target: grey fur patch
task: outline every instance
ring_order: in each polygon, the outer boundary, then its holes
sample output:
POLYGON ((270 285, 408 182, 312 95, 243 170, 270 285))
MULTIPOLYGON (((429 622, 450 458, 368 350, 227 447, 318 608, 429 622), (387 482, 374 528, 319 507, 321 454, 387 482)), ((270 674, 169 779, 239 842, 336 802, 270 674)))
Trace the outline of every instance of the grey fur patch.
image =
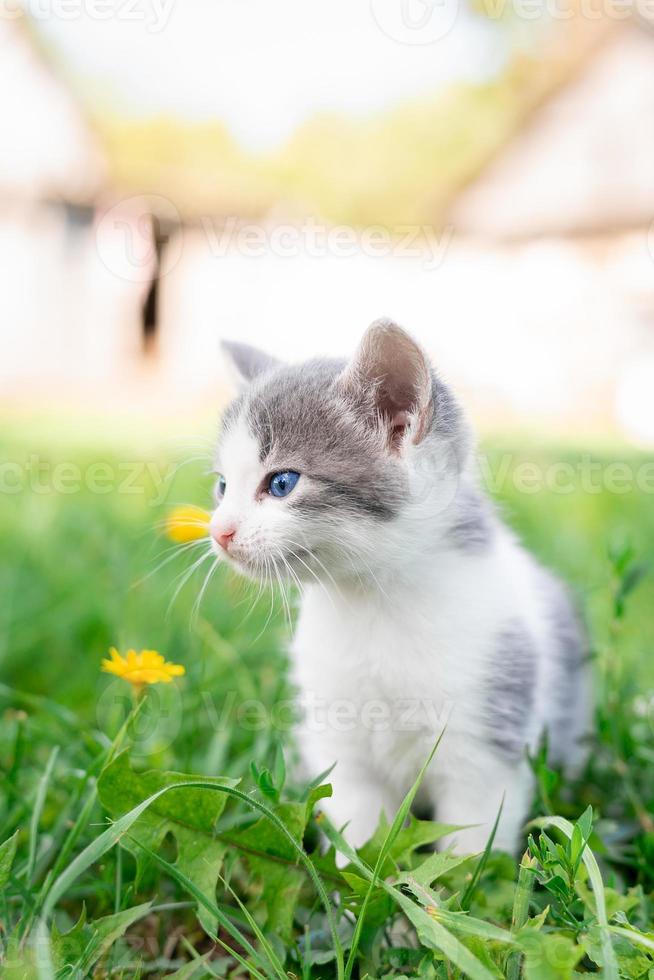
POLYGON ((577 738, 584 733, 587 721, 588 702, 585 665, 588 652, 588 646, 585 632, 566 588, 551 574, 543 572, 547 616, 550 623, 553 642, 552 653, 554 660, 554 683, 552 693, 553 703, 548 722, 550 759, 557 764, 566 760, 577 738))
POLYGON ((441 436, 447 438, 459 437, 465 428, 462 411, 453 393, 446 383, 432 371, 432 400, 433 404, 432 431, 441 436))
POLYGON ((489 545, 493 537, 494 525, 492 509, 488 502, 482 495, 472 488, 464 487, 459 492, 453 504, 453 520, 443 539, 447 545, 463 552, 478 553, 486 549, 489 545))
POLYGON ((284 366, 256 381, 249 390, 243 407, 250 430, 258 443, 261 462, 273 469, 292 468, 308 475, 313 483, 310 491, 289 499, 289 506, 310 513, 322 513, 340 508, 383 520, 390 520, 398 513, 406 487, 403 473, 387 454, 377 451, 375 440, 370 438, 370 432, 344 396, 339 394, 333 383, 345 367, 345 360, 315 360, 296 366, 284 366))
POLYGON ((279 361, 268 354, 250 345, 238 342, 228 341, 223 341, 221 346, 231 361, 243 381, 249 382, 259 375, 271 370, 279 365, 279 361))
POLYGON ((314 479, 321 485, 320 490, 290 502, 293 508, 303 513, 312 514, 324 513, 337 507, 343 507, 384 520, 389 520, 395 515, 396 511, 386 493, 369 486, 362 494, 357 486, 344 483, 340 481, 314 475, 314 479))
POLYGON ((239 417, 243 408, 245 397, 242 393, 230 403, 225 410, 222 416, 222 431, 223 433, 229 429, 239 417))
POLYGON ((521 622, 515 621, 506 626, 495 640, 485 690, 486 703, 483 714, 490 744, 508 759, 516 759, 523 755, 527 742, 528 724, 534 706, 536 682, 537 654, 531 637, 521 622))
POLYGON ((247 416, 250 429, 259 444, 260 461, 264 462, 274 450, 290 456, 303 455, 308 462, 316 463, 321 453, 335 451, 338 434, 338 409, 345 407, 338 404, 331 392, 331 384, 346 364, 343 360, 313 360, 297 366, 284 366, 259 383, 251 387, 247 405, 247 416))

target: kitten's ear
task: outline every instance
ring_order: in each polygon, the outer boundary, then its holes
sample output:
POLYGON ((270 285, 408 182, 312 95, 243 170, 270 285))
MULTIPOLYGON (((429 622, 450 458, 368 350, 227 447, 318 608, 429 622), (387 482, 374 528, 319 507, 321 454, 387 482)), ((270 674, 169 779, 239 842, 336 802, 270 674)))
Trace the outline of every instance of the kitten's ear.
POLYGON ((377 417, 381 417, 388 428, 390 449, 397 452, 407 434, 411 432, 411 440, 415 445, 422 440, 427 432, 433 411, 431 374, 427 358, 416 342, 401 328, 389 320, 377 320, 366 331, 353 358, 338 381, 350 395, 354 395, 359 403, 370 406, 377 417))
POLYGON ((259 375, 280 365, 282 363, 270 355, 250 345, 231 341, 221 341, 221 347, 240 386, 244 386, 248 384, 259 375))

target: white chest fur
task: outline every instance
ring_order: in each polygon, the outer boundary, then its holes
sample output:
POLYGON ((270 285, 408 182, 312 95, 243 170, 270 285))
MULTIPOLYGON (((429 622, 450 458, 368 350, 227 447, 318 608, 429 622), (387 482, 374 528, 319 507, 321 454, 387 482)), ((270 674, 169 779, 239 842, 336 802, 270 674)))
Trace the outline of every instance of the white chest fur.
MULTIPOLYGON (((511 849, 532 783, 528 768, 521 758, 508 763, 489 750, 487 704, 494 640, 516 609, 530 630, 536 648, 546 645, 546 630, 534 592, 529 558, 507 533, 483 557, 447 553, 410 583, 381 582, 381 586, 349 591, 312 587, 305 593, 293 647, 293 673, 304 709, 298 742, 311 775, 336 763, 332 777, 335 793, 330 807, 334 820, 350 820, 352 841, 358 844, 373 831, 381 807, 394 811, 440 733, 446 731, 425 783, 425 795, 445 822, 482 823, 482 830, 461 835, 461 847, 472 850, 482 847, 503 793, 507 795, 499 843, 511 849)), ((536 695, 528 726, 527 741, 534 747, 544 723, 541 684, 536 682, 536 695)))

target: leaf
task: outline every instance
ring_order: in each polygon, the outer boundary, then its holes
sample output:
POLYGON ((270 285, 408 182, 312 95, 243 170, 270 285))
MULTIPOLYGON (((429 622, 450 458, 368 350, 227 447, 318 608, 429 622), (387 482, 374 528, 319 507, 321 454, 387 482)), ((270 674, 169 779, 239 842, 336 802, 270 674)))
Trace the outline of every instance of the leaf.
MULTIPOLYGON (((216 838, 214 830, 216 822, 224 810, 226 796, 220 793, 209 793, 197 787, 183 787, 173 789, 158 798, 138 818, 131 828, 130 836, 156 852, 169 832, 174 836, 177 844, 177 865, 202 893, 214 899, 217 880, 227 846, 216 838)), ((194 777, 179 773, 153 770, 138 774, 131 769, 126 752, 122 753, 101 773, 98 783, 98 795, 105 809, 114 816, 122 815, 147 798, 169 786, 194 781, 194 777)), ((137 857, 138 867, 142 871, 144 863, 141 851, 130 839, 122 839, 121 844, 137 857)), ((206 909, 198 909, 198 917, 206 931, 215 931, 215 921, 210 918, 206 909)), ((220 786, 235 786, 237 781, 206 777, 205 782, 220 786)))
POLYGON ((514 938, 511 933, 489 922, 473 917, 466 911, 452 911, 438 904, 438 898, 433 892, 417 883, 410 875, 406 875, 406 884, 416 897, 422 906, 428 910, 431 917, 455 931, 466 935, 510 945, 514 944, 514 938))
MULTIPOLYGON (((437 842, 445 836, 461 829, 460 825, 452 825, 426 820, 420 820, 410 815, 408 826, 401 828, 388 850, 387 860, 381 870, 382 874, 391 874, 396 864, 409 864, 413 855, 419 847, 428 846, 437 842)), ((386 817, 382 814, 374 834, 370 839, 358 852, 363 860, 370 866, 375 865, 388 834, 390 826, 386 817)))
POLYGON ((469 950, 447 929, 407 897, 395 890, 396 900, 407 917, 415 927, 419 938, 423 945, 440 951, 466 974, 474 980, 488 980, 493 976, 469 950))
MULTIPOLYGON (((376 886, 368 900, 366 918, 368 925, 377 928, 387 920, 393 911, 393 901, 383 888, 376 886)), ((351 888, 351 895, 344 895, 344 902, 349 909, 356 914, 360 909, 369 890, 369 880, 349 871, 343 871, 342 876, 351 888)))
POLYGON ((210 952, 190 961, 174 972, 166 975, 166 980, 191 980, 195 977, 199 970, 204 968, 211 958, 212 953, 210 952))
POLYGON ((408 874, 400 877, 397 882, 404 882, 410 877, 415 882, 421 885, 429 886, 436 880, 463 863, 470 860, 470 855, 455 854, 450 849, 442 852, 434 852, 408 874))
POLYGON ((570 980, 574 975, 574 968, 585 953, 582 947, 577 946, 571 938, 560 933, 548 933, 530 929, 518 937, 525 956, 524 971, 525 980, 570 980))
MULTIPOLYGON (((253 873, 261 882, 261 890, 255 903, 263 912, 265 925, 268 931, 278 935, 285 941, 291 941, 294 915, 304 879, 304 875, 297 865, 298 856, 297 851, 286 836, 275 827, 265 815, 244 830, 230 834, 230 842, 244 849, 243 856, 253 873)), ((315 787, 305 802, 284 803, 270 808, 295 841, 300 845, 315 802, 327 794, 327 787, 315 787)))
POLYGON ((4 890, 7 885, 17 850, 18 838, 20 830, 18 828, 13 835, 0 845, 0 891, 4 890))
MULTIPOLYGON (((607 980, 618 980, 619 975, 618 968, 609 930, 604 893, 604 887, 600 870, 594 855, 589 847, 585 847, 582 858, 587 870, 594 894, 598 924, 600 932, 602 951, 604 960, 603 973, 607 980)), ((540 827, 554 826, 568 838, 572 839, 574 829, 572 824, 564 818, 557 816, 549 816, 532 821, 532 825, 540 827)))
POLYGON ((281 741, 277 743, 273 765, 273 773, 274 784, 280 793, 284 788, 286 781, 286 765, 281 741))
POLYGON ((262 882, 261 892, 255 905, 264 911, 264 922, 267 932, 278 935, 285 942, 289 942, 292 938, 295 912, 305 877, 297 867, 271 865, 269 861, 248 856, 247 860, 251 870, 262 882))
POLYGON ((52 944, 53 958, 57 968, 74 967, 84 975, 104 956, 116 940, 120 938, 132 924, 145 916, 149 911, 152 903, 148 902, 101 918, 87 924, 84 910, 75 925, 66 933, 61 934, 54 925, 52 932, 52 944))
POLYGON ((252 761, 250 767, 251 772, 253 779, 259 790, 265 797, 275 802, 279 802, 279 792, 275 786, 271 772, 265 768, 260 770, 256 762, 252 761))
POLYGON ((592 831, 593 819, 593 811, 592 806, 589 805, 582 815, 578 818, 576 825, 579 829, 585 842, 587 842, 592 831))

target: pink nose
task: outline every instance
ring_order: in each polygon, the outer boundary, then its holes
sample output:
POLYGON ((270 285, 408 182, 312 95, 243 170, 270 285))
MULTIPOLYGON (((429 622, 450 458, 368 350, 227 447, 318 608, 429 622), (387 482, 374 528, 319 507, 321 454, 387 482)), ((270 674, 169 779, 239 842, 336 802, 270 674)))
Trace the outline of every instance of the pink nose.
POLYGON ((235 530, 231 529, 232 530, 222 531, 214 530, 211 532, 214 539, 224 550, 228 550, 228 547, 235 534, 235 530))

